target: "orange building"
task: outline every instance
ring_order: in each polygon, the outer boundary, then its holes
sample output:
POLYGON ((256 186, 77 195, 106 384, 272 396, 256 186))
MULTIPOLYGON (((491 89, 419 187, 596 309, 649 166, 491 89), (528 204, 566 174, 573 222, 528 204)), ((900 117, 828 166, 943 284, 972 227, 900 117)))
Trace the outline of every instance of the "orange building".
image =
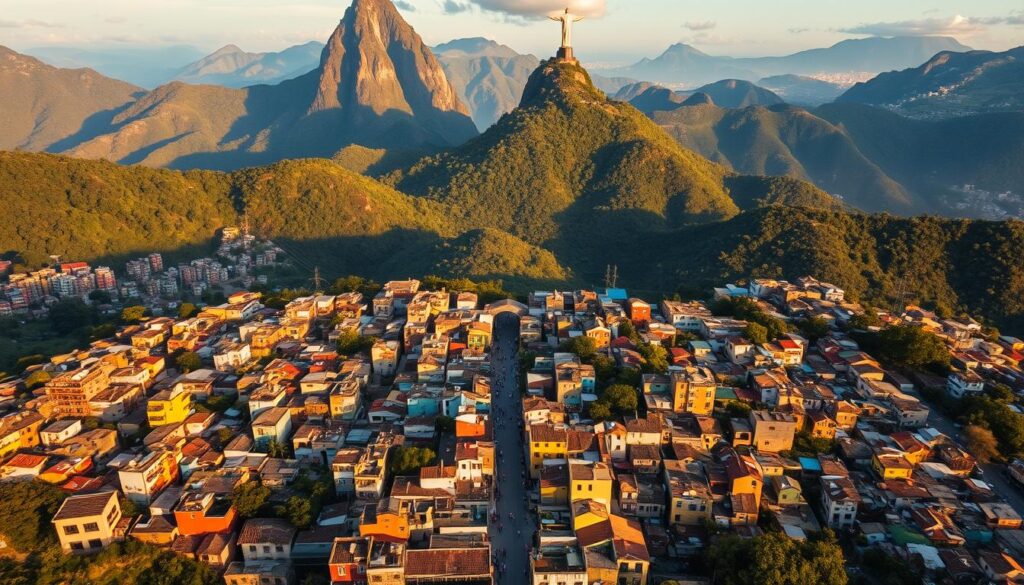
POLYGON ((229 500, 216 498, 214 493, 189 493, 183 497, 175 509, 174 514, 179 534, 183 536, 233 532, 238 517, 236 510, 229 500))
POLYGON ((395 498, 387 498, 382 500, 375 506, 371 505, 366 507, 360 520, 360 537, 372 537, 377 540, 395 543, 404 543, 409 540, 410 534, 408 503, 395 498))

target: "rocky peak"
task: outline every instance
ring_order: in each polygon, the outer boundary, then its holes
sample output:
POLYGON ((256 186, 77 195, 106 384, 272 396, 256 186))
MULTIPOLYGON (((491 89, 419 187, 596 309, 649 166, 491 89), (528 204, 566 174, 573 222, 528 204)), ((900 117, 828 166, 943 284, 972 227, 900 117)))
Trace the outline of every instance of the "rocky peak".
POLYGON ((392 111, 414 115, 432 112, 452 112, 468 115, 468 111, 458 98, 436 58, 420 37, 404 19, 390 0, 354 0, 322 52, 318 87, 309 113, 338 109, 368 110, 378 116, 392 111))

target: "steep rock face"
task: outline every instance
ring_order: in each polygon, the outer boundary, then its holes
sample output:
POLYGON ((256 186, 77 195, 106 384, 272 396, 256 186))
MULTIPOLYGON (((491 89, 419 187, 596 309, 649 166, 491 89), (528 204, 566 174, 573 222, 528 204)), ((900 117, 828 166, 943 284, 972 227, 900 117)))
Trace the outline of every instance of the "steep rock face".
POLYGON ((47 65, 38 60, 0 46, 0 142, 0 149, 15 149, 40 150, 59 145, 63 140, 84 135, 108 121, 122 108, 142 92, 141 88, 106 77, 90 69, 61 69, 47 65))
POLYGON ((459 100, 436 58, 412 27, 404 20, 391 2, 386 0, 355 0, 330 38, 322 54, 319 81, 315 98, 309 109, 311 113, 333 109, 366 108, 378 115, 394 110, 415 114, 428 114, 434 111, 468 114, 468 110, 459 100))

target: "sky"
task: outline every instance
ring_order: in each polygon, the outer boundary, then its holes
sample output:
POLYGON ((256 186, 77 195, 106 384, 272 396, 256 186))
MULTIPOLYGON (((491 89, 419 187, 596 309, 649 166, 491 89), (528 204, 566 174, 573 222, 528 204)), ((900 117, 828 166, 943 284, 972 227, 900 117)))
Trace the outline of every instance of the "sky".
MULTIPOLYGON (((1003 50, 1024 44, 1024 4, 1017 0, 800 0, 524 0, 394 0, 406 18, 431 46, 454 38, 484 36, 540 57, 552 55, 560 42, 559 24, 542 19, 545 12, 569 2, 591 17, 577 25, 574 34, 577 55, 591 66, 626 64, 645 56, 656 56, 672 43, 685 42, 714 55, 747 56, 781 55, 871 35, 928 34, 949 35, 974 48, 1003 50)), ((248 51, 272 51, 310 40, 325 41, 352 0, 57 0, 0 0, 0 43, 19 51, 48 46, 68 46, 106 49, 187 45, 209 52, 231 42, 248 51)))

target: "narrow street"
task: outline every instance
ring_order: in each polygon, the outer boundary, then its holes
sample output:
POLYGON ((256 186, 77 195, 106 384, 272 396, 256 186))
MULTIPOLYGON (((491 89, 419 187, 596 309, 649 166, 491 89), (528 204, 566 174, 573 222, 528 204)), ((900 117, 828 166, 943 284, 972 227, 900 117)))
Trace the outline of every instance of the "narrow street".
POLYGON ((489 530, 495 562, 495 583, 502 585, 521 584, 529 581, 529 550, 532 544, 536 524, 528 511, 528 495, 524 485, 526 455, 522 431, 522 417, 518 370, 518 320, 507 318, 495 320, 491 360, 494 377, 492 387, 493 430, 496 450, 495 511, 489 530))

